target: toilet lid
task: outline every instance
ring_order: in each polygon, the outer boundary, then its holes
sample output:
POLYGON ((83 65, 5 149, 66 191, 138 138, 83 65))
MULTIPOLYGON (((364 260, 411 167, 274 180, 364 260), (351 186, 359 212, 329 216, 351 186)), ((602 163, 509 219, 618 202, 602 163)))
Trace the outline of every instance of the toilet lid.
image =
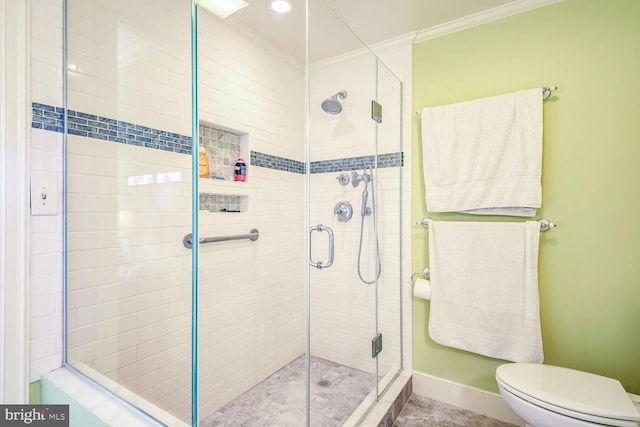
POLYGON ((610 378, 575 370, 549 365, 522 363, 513 363, 499 366, 496 372, 497 379, 507 386, 535 399, 560 409, 564 409, 598 417, 637 421, 640 420, 640 414, 635 407, 619 381, 610 378))

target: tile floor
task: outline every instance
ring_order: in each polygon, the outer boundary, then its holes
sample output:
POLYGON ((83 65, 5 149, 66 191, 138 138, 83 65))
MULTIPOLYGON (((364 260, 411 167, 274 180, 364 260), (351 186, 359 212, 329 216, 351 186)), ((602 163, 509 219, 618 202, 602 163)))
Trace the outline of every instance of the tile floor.
MULTIPOLYGON (((201 427, 252 427, 263 426, 286 427, 297 427, 305 425, 305 399, 304 376, 305 357, 302 355, 248 391, 204 419, 201 423, 201 427)), ((312 357, 311 414, 311 427, 340 427, 374 387, 374 375, 354 369, 320 358, 312 357)), ((412 394, 394 422, 392 427, 515 427, 512 425, 450 405, 412 394)))
MULTIPOLYGON (((304 375, 305 359, 304 355, 299 357, 239 397, 201 421, 201 427, 251 427, 256 426, 297 427, 305 425, 305 398, 304 375)), ((311 357, 311 426, 324 427, 341 426, 375 386, 374 375, 319 358, 311 357)))
POLYGON ((429 399, 412 394, 394 422, 393 427, 461 427, 465 426, 480 427, 514 427, 514 425, 500 421, 481 415, 444 403, 429 399))

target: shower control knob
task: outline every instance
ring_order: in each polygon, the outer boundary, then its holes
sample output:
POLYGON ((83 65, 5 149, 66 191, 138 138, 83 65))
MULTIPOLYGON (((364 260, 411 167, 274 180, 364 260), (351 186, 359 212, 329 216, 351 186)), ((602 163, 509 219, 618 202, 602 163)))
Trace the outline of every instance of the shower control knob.
POLYGON ((352 217, 353 213, 353 209, 351 204, 347 201, 342 201, 337 203, 334 209, 334 213, 339 221, 345 222, 349 221, 352 217))
POLYGON ((336 178, 339 184, 345 186, 350 182, 350 177, 348 173, 344 172, 337 177, 336 178))

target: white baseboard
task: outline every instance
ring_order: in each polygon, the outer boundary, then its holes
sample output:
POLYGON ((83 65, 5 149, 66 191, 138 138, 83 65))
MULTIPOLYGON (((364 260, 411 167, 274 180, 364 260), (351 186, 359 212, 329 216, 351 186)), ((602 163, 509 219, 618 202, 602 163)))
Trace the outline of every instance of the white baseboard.
POLYGON ((525 425, 524 421, 512 411, 499 394, 486 391, 414 371, 413 374, 413 393, 427 398, 443 402, 502 421, 521 426, 525 425))

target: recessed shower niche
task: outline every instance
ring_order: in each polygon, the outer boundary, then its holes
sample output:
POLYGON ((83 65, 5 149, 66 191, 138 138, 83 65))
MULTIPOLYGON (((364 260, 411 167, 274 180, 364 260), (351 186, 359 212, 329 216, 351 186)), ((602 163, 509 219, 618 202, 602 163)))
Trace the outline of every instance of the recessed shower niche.
POLYGON ((209 167, 208 177, 200 177, 199 208, 201 212, 244 212, 248 210, 248 195, 246 191, 247 182, 234 182, 234 169, 236 161, 240 158, 244 159, 245 163, 249 163, 248 134, 203 121, 199 122, 199 147, 205 150, 208 159, 209 167))

